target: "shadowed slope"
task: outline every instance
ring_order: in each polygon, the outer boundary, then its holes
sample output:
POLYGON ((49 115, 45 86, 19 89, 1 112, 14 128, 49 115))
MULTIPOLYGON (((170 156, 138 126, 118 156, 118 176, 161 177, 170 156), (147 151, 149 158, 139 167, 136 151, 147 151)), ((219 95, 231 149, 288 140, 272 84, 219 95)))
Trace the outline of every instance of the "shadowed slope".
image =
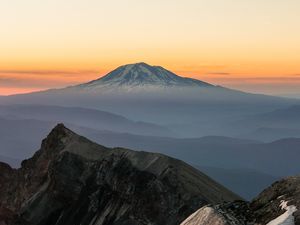
POLYGON ((52 131, 43 142, 40 150, 32 158, 22 162, 22 169, 14 170, 5 164, 1 167, 0 180, 4 179, 0 188, 0 204, 13 212, 20 212, 20 217, 32 225, 48 225, 127 224, 139 225, 146 224, 177 224, 193 211, 206 204, 215 204, 240 198, 192 167, 178 160, 160 154, 140 152, 119 148, 110 149, 94 143, 59 124, 52 131))

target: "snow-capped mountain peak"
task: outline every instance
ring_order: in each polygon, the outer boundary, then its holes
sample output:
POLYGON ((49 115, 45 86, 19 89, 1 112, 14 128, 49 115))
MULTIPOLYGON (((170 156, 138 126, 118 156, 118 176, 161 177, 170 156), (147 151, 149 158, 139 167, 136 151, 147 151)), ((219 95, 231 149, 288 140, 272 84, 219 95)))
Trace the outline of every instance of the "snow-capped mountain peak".
POLYGON ((160 66, 151 66, 145 63, 141 62, 142 63, 129 64, 121 66, 102 77, 98 79, 85 84, 79 85, 81 87, 94 89, 98 87, 108 86, 132 88, 133 87, 157 86, 164 87, 173 86, 171 87, 177 86, 186 87, 190 86, 195 87, 200 86, 207 87, 213 85, 194 79, 182 77, 175 74, 168 70, 167 70, 160 66))

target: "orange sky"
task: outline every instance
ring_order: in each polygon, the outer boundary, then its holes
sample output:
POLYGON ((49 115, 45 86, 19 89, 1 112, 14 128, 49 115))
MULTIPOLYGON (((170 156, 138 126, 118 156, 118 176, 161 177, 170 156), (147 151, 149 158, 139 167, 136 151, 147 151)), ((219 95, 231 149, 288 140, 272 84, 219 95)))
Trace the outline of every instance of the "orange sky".
POLYGON ((0 95, 12 94, 76 84, 100 77, 120 65, 143 61, 152 65, 160 65, 180 75, 193 77, 217 84, 248 91, 272 94, 291 94, 300 93, 300 15, 300 1, 296 0, 188 0, 184 1, 178 0, 113 0, 109 1, 99 0, 82 1, 78 0, 29 0, 25 1, 11 0, 0 4, 0 25, 1 29, 0 54, 0 95))

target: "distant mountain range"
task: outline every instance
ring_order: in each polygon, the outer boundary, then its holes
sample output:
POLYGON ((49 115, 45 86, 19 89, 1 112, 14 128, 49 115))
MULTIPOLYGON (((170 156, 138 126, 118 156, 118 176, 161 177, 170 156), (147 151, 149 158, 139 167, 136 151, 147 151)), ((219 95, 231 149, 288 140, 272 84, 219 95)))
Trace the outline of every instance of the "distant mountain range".
MULTIPOLYGON (((198 138, 177 138, 146 136, 108 131, 104 131, 68 124, 68 126, 78 133, 87 137, 96 142, 111 147, 124 147, 136 150, 140 150, 163 153, 170 156, 183 160, 205 172, 216 180, 245 198, 250 199, 257 195, 261 190, 269 185, 275 180, 281 177, 296 174, 300 171, 300 167, 298 163, 298 151, 300 144, 300 139, 286 139, 271 143, 263 143, 251 140, 214 136, 198 138), (252 180, 251 184, 247 183, 252 180)), ((10 163, 13 166, 18 166, 21 160, 32 156, 35 150, 39 148, 39 140, 43 138, 56 123, 36 120, 10 120, 0 119, 0 132, 1 154, 10 160, 5 159, 2 161, 10 163), (30 128, 30 132, 26 131, 30 128)))
POLYGON ((231 126, 240 129, 246 130, 250 130, 249 134, 241 132, 240 137, 258 139, 256 140, 272 141, 281 138, 296 137, 300 137, 300 105, 292 105, 292 106, 285 108, 278 109, 273 111, 261 114, 258 114, 246 117, 244 119, 238 120, 231 124, 231 126))
POLYGON ((300 104, 300 101, 270 96, 247 93, 214 85, 198 80, 179 76, 159 66, 151 66, 145 63, 139 63, 121 66, 109 73, 105 76, 93 81, 83 84, 60 89, 56 89, 28 94, 17 95, 0 98, 0 104, 25 104, 66 106, 96 109, 123 116, 130 120, 137 121, 142 121, 166 127, 170 129, 175 133, 184 137, 197 137, 207 135, 235 135, 254 131, 235 129, 230 124, 236 121, 243 119, 248 116, 260 113, 266 113, 278 109, 288 107, 292 105, 300 104))
POLYGON ((78 126, 83 126, 93 128, 93 129, 104 130, 119 132, 129 132, 133 134, 147 135, 154 136, 175 136, 175 133, 172 133, 169 129, 162 126, 156 124, 139 121, 138 122, 130 120, 122 116, 118 115, 108 112, 92 109, 83 108, 77 107, 68 107, 44 105, 26 105, 0 105, 0 117, 12 119, 31 119, 43 121, 47 121, 56 123, 63 121, 66 123, 71 123, 78 126))
POLYGON ((4 97, 0 97, 0 154, 11 159, 3 159, 15 166, 19 160, 30 157, 39 146, 38 140, 42 139, 56 123, 62 122, 77 132, 97 142, 112 147, 127 147, 132 149, 159 152, 181 159, 200 168, 207 168, 207 173, 220 182, 248 199, 254 197, 262 187, 266 186, 279 177, 299 173, 300 169, 297 162, 299 155, 299 127, 300 123, 299 110, 300 101, 263 95, 247 93, 218 86, 194 79, 181 77, 159 66, 151 66, 144 63, 136 63, 122 66, 98 79, 87 83, 69 87, 38 92, 4 97), (247 175, 254 185, 246 185, 244 179, 247 175))

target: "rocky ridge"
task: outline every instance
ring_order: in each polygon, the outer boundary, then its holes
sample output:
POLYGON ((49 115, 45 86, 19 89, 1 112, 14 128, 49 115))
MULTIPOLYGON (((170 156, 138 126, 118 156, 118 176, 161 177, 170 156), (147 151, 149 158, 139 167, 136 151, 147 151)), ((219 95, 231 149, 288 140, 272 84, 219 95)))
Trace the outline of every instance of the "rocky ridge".
POLYGON ((0 224, 11 225, 21 224, 36 225, 106 225, 110 224, 121 225, 129 224, 136 225, 150 224, 157 225, 179 224, 191 213, 202 206, 209 204, 219 204, 225 201, 229 202, 240 198, 192 167, 178 160, 159 154, 133 151, 120 148, 110 149, 92 142, 59 124, 51 132, 43 141, 40 150, 30 159, 23 161, 21 169, 13 169, 5 164, 0 164, 0 224))
POLYGON ((229 203, 224 203, 217 205, 208 205, 201 208, 186 219, 181 225, 256 225, 300 225, 300 176, 295 176, 293 177, 288 177, 276 182, 271 186, 265 190, 251 202, 237 201, 229 203))
POLYGON ((178 225, 276 225, 283 224, 300 225, 300 176, 289 177, 276 182, 264 191, 251 202, 246 202, 199 171, 181 161, 160 154, 134 151, 121 148, 110 149, 92 142, 66 128, 63 124, 58 124, 43 141, 40 150, 36 152, 32 158, 23 161, 21 169, 14 169, 4 163, 0 163, 0 225, 145 225, 178 225))

